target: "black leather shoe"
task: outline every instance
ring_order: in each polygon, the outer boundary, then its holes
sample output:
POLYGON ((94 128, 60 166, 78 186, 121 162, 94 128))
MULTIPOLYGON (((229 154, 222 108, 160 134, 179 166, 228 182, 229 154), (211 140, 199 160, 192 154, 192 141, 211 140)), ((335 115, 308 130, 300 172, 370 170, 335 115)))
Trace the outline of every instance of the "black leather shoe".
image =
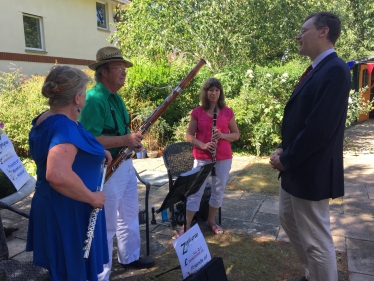
POLYGON ((306 277, 305 276, 299 279, 291 279, 287 281, 308 281, 306 277))
POLYGON ((155 266, 155 261, 152 259, 144 259, 140 257, 139 259, 128 264, 120 264, 122 267, 128 269, 128 268, 137 269, 150 268, 154 266, 155 266))

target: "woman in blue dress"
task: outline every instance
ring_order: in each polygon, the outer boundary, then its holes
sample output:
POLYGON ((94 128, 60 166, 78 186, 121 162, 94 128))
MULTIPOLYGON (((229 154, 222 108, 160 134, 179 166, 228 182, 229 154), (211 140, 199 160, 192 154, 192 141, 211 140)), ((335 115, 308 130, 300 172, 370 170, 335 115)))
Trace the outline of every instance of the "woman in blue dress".
POLYGON ((29 142, 31 155, 37 166, 37 182, 31 206, 26 251, 33 251, 33 260, 34 264, 49 270, 50 280, 55 281, 76 281, 97 280, 97 274, 103 271, 103 265, 109 261, 105 222, 104 210, 99 212, 88 260, 83 260, 85 241, 87 237, 89 218, 93 208, 103 208, 105 197, 103 192, 97 191, 101 181, 101 167, 104 160, 109 165, 112 159, 109 152, 105 151, 103 147, 77 120, 79 113, 85 102, 86 85, 90 79, 85 73, 78 69, 67 66, 55 66, 46 77, 41 93, 48 99, 50 109, 36 117, 32 122, 32 128, 29 134, 29 142))

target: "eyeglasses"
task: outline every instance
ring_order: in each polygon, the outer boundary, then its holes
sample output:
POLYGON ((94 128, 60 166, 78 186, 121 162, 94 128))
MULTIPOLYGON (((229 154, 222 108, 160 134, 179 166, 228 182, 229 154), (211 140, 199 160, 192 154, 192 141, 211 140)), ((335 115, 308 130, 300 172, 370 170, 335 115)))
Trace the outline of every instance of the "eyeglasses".
POLYGON ((118 72, 122 73, 122 72, 126 73, 126 71, 127 73, 126 68, 118 67, 114 68, 107 68, 110 69, 114 69, 118 72))

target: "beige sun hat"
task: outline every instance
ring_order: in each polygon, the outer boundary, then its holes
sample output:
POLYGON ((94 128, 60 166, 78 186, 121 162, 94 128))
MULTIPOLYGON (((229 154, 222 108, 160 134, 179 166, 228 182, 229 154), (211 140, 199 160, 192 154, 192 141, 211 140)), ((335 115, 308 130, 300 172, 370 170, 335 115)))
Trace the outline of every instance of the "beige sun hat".
POLYGON ((125 67, 128 68, 133 66, 134 65, 130 62, 124 59, 122 55, 120 50, 116 47, 108 46, 109 47, 104 47, 98 50, 96 56, 96 62, 94 63, 89 65, 88 67, 93 70, 96 70, 96 68, 103 64, 110 62, 120 61, 125 63, 125 67))

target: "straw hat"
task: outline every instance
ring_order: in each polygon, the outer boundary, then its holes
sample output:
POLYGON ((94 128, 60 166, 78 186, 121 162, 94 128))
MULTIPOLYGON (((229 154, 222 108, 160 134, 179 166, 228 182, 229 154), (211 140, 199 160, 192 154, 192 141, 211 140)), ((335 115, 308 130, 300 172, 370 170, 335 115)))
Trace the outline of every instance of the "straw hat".
POLYGON ((134 65, 130 62, 124 59, 122 55, 120 50, 118 48, 109 46, 110 47, 104 47, 98 50, 96 56, 96 62, 92 64, 91 63, 88 67, 93 70, 96 70, 96 68, 103 64, 110 62, 120 61, 125 63, 125 67, 128 68, 133 66, 134 65))

